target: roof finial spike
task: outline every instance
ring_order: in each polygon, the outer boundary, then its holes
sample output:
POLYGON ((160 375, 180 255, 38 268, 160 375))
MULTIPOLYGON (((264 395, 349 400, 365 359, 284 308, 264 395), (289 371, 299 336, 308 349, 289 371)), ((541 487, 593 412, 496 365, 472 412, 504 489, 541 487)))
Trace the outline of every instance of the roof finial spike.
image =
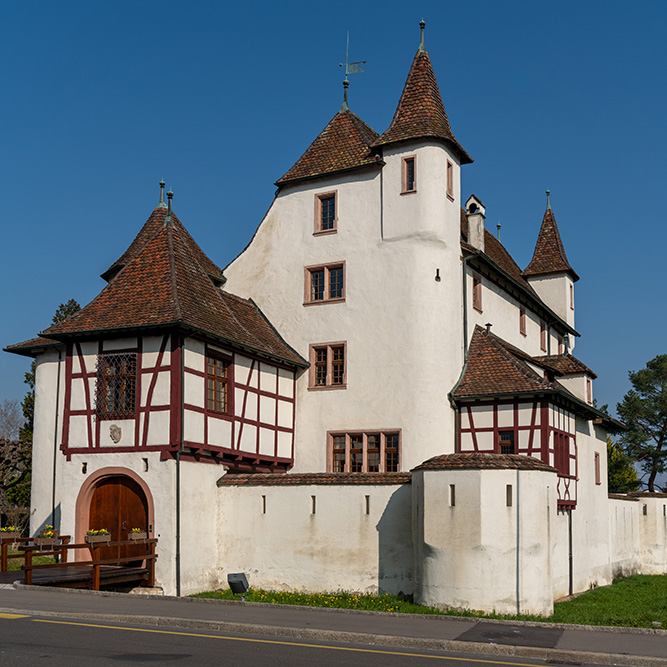
POLYGON ((344 99, 340 109, 341 113, 349 110, 348 101, 348 93, 349 81, 347 75, 343 82, 344 92, 344 99))
POLYGON ((499 221, 496 226, 497 228, 497 236, 498 240, 500 240, 500 236, 501 224, 499 221))
POLYGON ((427 53, 426 49, 424 39, 425 22, 423 18, 422 19, 419 24, 420 26, 421 32, 421 36, 420 43, 418 51, 421 53, 427 53))
POLYGON ((165 225, 170 224, 172 220, 172 203, 173 193, 170 189, 167 193, 168 204, 167 209, 167 214, 165 220, 165 225))
POLYGON ((547 200, 547 210, 551 210, 550 197, 550 190, 548 189, 546 190, 547 200))
POLYGON ((166 206, 164 198, 164 193, 165 183, 162 179, 159 184, 160 186, 160 197, 158 207, 165 208, 166 208, 166 206))

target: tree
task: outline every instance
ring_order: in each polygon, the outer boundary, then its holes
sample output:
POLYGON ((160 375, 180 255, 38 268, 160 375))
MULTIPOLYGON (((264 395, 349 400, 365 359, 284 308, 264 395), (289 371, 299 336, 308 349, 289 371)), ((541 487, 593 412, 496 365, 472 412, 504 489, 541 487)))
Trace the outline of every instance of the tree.
POLYGON ((647 486, 650 492, 655 492, 655 481, 658 474, 665 472, 667 465, 667 354, 657 356, 648 362, 643 370, 629 372, 629 378, 633 388, 625 394, 624 398, 617 406, 618 414, 629 428, 620 436, 625 452, 640 464, 644 474, 648 475, 647 486))
POLYGON ((633 465, 633 459, 624 452, 620 444, 613 441, 611 437, 607 436, 608 487, 609 493, 625 493, 636 491, 639 487, 640 483, 635 469, 633 465))
MULTIPOLYGON (((24 383, 28 385, 28 391, 21 404, 22 409, 25 422, 23 426, 20 430, 19 436, 21 440, 32 442, 33 429, 34 425, 34 396, 36 365, 35 361, 33 361, 28 372, 24 374, 24 383)), ((60 323, 76 312, 80 310, 80 306, 76 300, 71 299, 65 303, 61 303, 58 307, 52 319, 52 324, 60 323)))
POLYGON ((5 399, 0 404, 0 439, 11 440, 17 440, 22 423, 21 411, 18 400, 14 399, 13 400, 5 399))

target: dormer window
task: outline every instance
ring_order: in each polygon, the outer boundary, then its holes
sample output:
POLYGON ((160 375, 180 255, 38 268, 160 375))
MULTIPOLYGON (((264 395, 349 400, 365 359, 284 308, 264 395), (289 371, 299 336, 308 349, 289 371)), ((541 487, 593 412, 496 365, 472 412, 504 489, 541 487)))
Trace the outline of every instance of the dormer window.
POLYGON ((404 157, 402 161, 402 194, 413 192, 416 192, 416 157, 414 156, 404 157))
POLYGON ((315 195, 315 229, 314 234, 329 234, 337 232, 337 192, 330 192, 315 195))

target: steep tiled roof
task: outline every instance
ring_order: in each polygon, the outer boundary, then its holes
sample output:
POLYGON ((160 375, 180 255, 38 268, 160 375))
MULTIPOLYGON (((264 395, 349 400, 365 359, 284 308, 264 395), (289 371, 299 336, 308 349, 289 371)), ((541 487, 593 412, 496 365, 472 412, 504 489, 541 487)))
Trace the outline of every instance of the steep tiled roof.
POLYGON ((375 142, 375 146, 381 146, 410 139, 431 138, 441 139, 450 145, 458 155, 462 164, 471 163, 472 159, 455 138, 447 117, 430 59, 426 51, 420 48, 415 55, 401 98, 390 126, 375 142))
POLYGON ((374 164, 382 164, 382 159, 371 151, 371 146, 379 135, 350 110, 340 110, 286 174, 277 181, 275 185, 282 185, 289 182, 306 179, 374 164))
POLYGON ((72 336, 105 331, 120 331, 169 326, 178 326, 205 333, 232 344, 304 367, 306 362, 284 342, 254 303, 223 291, 213 284, 200 260, 204 254, 173 214, 171 220, 166 220, 163 213, 163 222, 157 226, 151 238, 143 237, 143 244, 111 281, 93 301, 64 321, 48 328, 42 335, 59 340, 72 336))
POLYGON ((452 394, 456 398, 464 398, 550 391, 560 391, 560 386, 547 380, 539 375, 513 353, 494 335, 477 326, 471 339, 464 375, 452 394))
MULTIPOLYGON (((520 268, 513 259, 510 254, 495 236, 485 228, 484 231, 484 252, 489 258, 509 275, 534 294, 534 290, 524 278, 520 268)), ((477 252, 477 250, 467 242, 468 238, 468 221, 465 209, 462 206, 460 219, 462 239, 462 247, 470 252, 477 252)))
POLYGON ((557 372, 562 375, 569 375, 585 373, 593 378, 597 378, 597 376, 592 370, 571 354, 570 353, 559 355, 548 355, 535 357, 534 361, 557 372))
POLYGON ((523 272, 523 276, 535 276, 566 272, 570 273, 574 281, 578 281, 579 277, 568 262, 553 212, 551 208, 546 209, 532 259, 529 264, 523 272))
POLYGON ((431 458, 414 468, 412 472, 420 470, 472 469, 510 469, 539 470, 553 472, 557 472, 556 469, 531 456, 512 454, 499 454, 472 452, 441 455, 431 458))
POLYGON ((4 350, 10 352, 24 356, 35 356, 35 351, 41 348, 57 346, 59 342, 40 337, 37 337, 18 343, 7 346, 4 350))
POLYGON ((234 474, 228 473, 218 480, 217 486, 294 486, 317 485, 382 485, 405 484, 411 482, 411 473, 307 473, 295 474, 291 473, 279 474, 264 473, 258 474, 234 474))
MULTIPOLYGON (((167 212, 167 208, 163 206, 157 206, 123 255, 106 270, 101 276, 104 280, 111 281, 121 268, 133 260, 153 237, 164 223, 167 212)), ((222 282, 222 270, 208 258, 176 217, 172 213, 173 224, 180 229, 183 240, 188 246, 191 252, 205 272, 218 284, 222 282)))

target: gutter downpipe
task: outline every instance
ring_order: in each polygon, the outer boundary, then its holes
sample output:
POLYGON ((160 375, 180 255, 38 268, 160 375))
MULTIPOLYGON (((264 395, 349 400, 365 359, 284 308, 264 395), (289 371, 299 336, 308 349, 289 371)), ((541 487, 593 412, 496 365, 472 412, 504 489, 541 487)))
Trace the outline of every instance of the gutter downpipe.
POLYGON ((520 470, 517 468, 516 475, 516 611, 517 615, 521 615, 520 592, 520 470))
POLYGON ((570 508, 567 510, 568 514, 568 524, 569 560, 569 596, 573 595, 573 542, 572 519, 572 509, 570 508))
POLYGON ((472 259, 473 255, 463 258, 462 267, 462 286, 463 308, 463 344, 464 360, 467 356, 468 334, 467 300, 467 291, 466 268, 470 259, 472 259))
POLYGON ((59 399, 61 375, 62 351, 59 349, 58 356, 57 385, 56 390, 55 415, 55 419, 53 439, 53 459, 52 482, 52 497, 51 520, 51 524, 56 526, 55 515, 56 479, 58 440, 59 408, 59 399))
POLYGON ((176 551, 175 555, 176 567, 176 593, 177 597, 181 597, 181 492, 181 472, 180 468, 181 460, 181 455, 184 450, 184 404, 185 400, 184 391, 184 362, 185 344, 186 336, 181 339, 181 356, 180 401, 180 446, 176 456, 176 551))

